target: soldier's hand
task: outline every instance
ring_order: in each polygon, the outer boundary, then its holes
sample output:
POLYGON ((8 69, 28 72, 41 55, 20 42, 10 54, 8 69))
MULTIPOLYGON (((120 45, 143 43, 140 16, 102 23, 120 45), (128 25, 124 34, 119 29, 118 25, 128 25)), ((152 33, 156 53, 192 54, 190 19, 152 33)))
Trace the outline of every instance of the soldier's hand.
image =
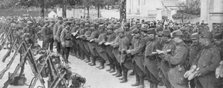
POLYGON ((126 50, 126 53, 129 54, 131 53, 131 50, 126 50))

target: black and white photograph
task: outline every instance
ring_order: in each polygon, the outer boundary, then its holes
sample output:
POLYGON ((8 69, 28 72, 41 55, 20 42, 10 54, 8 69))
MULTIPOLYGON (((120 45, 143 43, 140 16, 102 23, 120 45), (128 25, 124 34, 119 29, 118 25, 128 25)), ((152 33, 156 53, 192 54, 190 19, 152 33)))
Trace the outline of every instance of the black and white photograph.
POLYGON ((223 0, 0 0, 0 88, 223 88, 223 0))

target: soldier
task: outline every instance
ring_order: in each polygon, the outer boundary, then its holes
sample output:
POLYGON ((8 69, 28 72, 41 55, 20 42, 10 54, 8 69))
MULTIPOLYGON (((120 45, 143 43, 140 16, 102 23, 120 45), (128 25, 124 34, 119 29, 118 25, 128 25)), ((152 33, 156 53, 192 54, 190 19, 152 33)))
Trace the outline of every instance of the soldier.
POLYGON ((215 70, 219 64, 220 60, 221 60, 220 56, 220 52, 215 45, 214 46, 212 42, 211 44, 211 41, 210 36, 206 35, 207 36, 203 36, 199 41, 199 42, 202 46, 201 52, 199 53, 197 61, 196 60, 194 66, 198 67, 197 68, 195 72, 194 71, 193 79, 195 76, 197 80, 198 78, 198 82, 196 86, 197 88, 222 88, 222 86, 218 87, 216 85, 216 84, 218 81, 215 77, 215 70))
POLYGON ((53 31, 53 35, 54 41, 56 44, 57 52, 59 52, 61 47, 60 42, 57 37, 57 33, 59 29, 63 22, 61 20, 57 20, 59 21, 54 25, 53 31))
MULTIPOLYGON (((144 50, 146 43, 145 39, 143 37, 140 32, 140 29, 135 29, 132 31, 136 33, 132 39, 131 42, 132 48, 131 48, 126 51, 128 53, 126 54, 131 54, 133 57, 133 63, 134 67, 133 69, 136 74, 135 73, 136 77, 136 83, 131 86, 138 86, 140 88, 144 88, 144 81, 145 73, 144 75, 145 71, 143 66, 144 58, 144 50)), ((138 28, 140 27, 139 25, 138 28)))
POLYGON ((51 28, 53 24, 48 22, 46 22, 46 23, 43 27, 41 31, 39 31, 40 35, 41 33, 43 37, 43 47, 44 49, 48 49, 50 46, 50 50, 53 51, 53 30, 51 28))
POLYGON ((34 28, 32 28, 33 23, 30 21, 28 21, 27 24, 27 26, 23 29, 24 35, 25 40, 30 44, 33 46, 34 44, 34 39, 35 33, 34 28))
POLYGON ((71 22, 66 22, 65 25, 65 27, 61 33, 60 38, 60 39, 62 46, 63 50, 62 51, 62 56, 66 63, 70 62, 68 60, 70 50, 72 46, 72 42, 71 39, 72 41, 71 27, 70 29, 71 22))
MULTIPOLYGON (((161 74, 159 74, 162 80, 162 81, 167 88, 171 88, 172 87, 168 79, 168 75, 167 72, 169 71, 170 67, 169 63, 167 61, 163 60, 164 56, 163 55, 159 55, 160 58, 162 59, 159 65, 159 68, 161 72, 159 73, 161 74)), ((163 30, 162 37, 161 36, 162 51, 174 50, 175 46, 175 45, 171 39, 170 31, 168 30, 163 30)), ((170 51, 169 53, 171 53, 170 51)))
POLYGON ((129 28, 130 28, 128 23, 125 23, 123 29, 125 30, 121 33, 124 33, 119 37, 121 38, 119 42, 119 47, 118 49, 120 53, 120 60, 118 60, 121 65, 121 66, 123 73, 123 77, 120 79, 122 84, 123 83, 124 83, 128 81, 127 78, 127 74, 129 69, 133 69, 133 65, 131 59, 131 55, 127 55, 126 50, 128 50, 130 47, 131 42, 132 38, 131 33, 129 30, 129 28))
POLYGON ((150 29, 149 33, 147 31, 147 34, 149 34, 148 37, 147 36, 148 40, 148 41, 146 45, 145 51, 144 66, 145 64, 146 75, 149 79, 150 84, 150 88, 158 88, 158 83, 160 82, 159 73, 158 62, 159 64, 160 60, 157 56, 156 50, 160 50, 161 49, 160 38, 156 37, 156 34, 155 29, 150 29))
MULTIPOLYGON (((170 50, 174 53, 170 54, 167 54, 167 52, 162 53, 164 54, 164 58, 163 59, 168 62, 170 66, 170 70, 168 72, 168 77, 169 81, 174 88, 188 88, 187 82, 186 81, 183 76, 186 71, 185 65, 187 65, 186 61, 187 59, 188 53, 188 49, 185 43, 183 42, 182 37, 183 33, 179 30, 173 32, 174 34, 174 40, 173 38, 175 45, 176 43, 176 47, 175 50, 170 50)), ((160 53, 159 51, 158 53, 160 53)))
MULTIPOLYGON (((195 59, 199 59, 197 57, 201 49, 201 47, 199 43, 199 34, 197 33, 193 33, 191 36, 192 43, 189 48, 189 58, 188 56, 189 60, 189 65, 190 67, 196 62, 194 61, 198 61, 195 59)), ((190 84, 191 88, 195 88, 195 81, 197 80, 190 80, 190 84)), ((187 70, 189 70, 188 68, 187 70)))

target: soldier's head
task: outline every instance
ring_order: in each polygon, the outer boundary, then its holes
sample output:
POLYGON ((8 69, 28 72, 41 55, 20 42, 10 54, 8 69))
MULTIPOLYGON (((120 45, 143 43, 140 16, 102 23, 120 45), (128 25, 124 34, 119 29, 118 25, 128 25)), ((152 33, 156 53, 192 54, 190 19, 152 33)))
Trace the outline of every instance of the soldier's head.
POLYGON ((32 21, 27 21, 27 25, 30 26, 33 24, 32 21))
POLYGON ((210 46, 211 44, 211 40, 208 38, 201 38, 200 37, 199 42, 201 45, 201 46, 206 47, 210 46))
POLYGON ((183 34, 181 30, 177 30, 172 33, 173 35, 173 39, 176 44, 178 44, 184 41, 182 39, 183 34))
POLYGON ((199 43, 198 39, 199 41, 199 34, 197 33, 193 33, 190 37, 192 41, 193 44, 198 44, 199 43))
POLYGON ((154 40, 156 35, 156 32, 154 28, 150 28, 146 33, 147 33, 150 40, 154 40))
POLYGON ((141 28, 142 25, 139 23, 138 22, 136 26, 138 29, 142 29, 141 28))
POLYGON ((124 27, 122 28, 126 31, 130 31, 129 30, 130 27, 128 23, 124 23, 124 27))

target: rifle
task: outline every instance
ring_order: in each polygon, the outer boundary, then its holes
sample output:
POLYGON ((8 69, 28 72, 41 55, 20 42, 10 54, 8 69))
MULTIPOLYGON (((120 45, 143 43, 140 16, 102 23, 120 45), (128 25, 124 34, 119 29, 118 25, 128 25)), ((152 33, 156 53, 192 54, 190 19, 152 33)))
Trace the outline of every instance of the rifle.
POLYGON ((22 63, 21 61, 16 67, 14 71, 7 81, 5 82, 3 88, 7 88, 9 85, 11 81, 13 81, 14 78, 19 70, 22 66, 22 64, 23 66, 26 60, 27 55, 28 57, 28 52, 31 48, 30 46, 29 48, 22 59, 22 63))
POLYGON ((3 69, 0 73, 0 78, 1 80, 3 76, 7 70, 11 67, 12 63, 14 60, 19 50, 21 49, 23 42, 22 42, 16 50, 13 56, 7 65, 5 69, 3 69))
POLYGON ((16 39, 11 47, 9 51, 7 51, 7 52, 4 56, 2 60, 2 62, 6 62, 4 61, 8 58, 6 57, 9 57, 12 51, 14 46, 16 46, 17 42, 17 39, 16 39))

